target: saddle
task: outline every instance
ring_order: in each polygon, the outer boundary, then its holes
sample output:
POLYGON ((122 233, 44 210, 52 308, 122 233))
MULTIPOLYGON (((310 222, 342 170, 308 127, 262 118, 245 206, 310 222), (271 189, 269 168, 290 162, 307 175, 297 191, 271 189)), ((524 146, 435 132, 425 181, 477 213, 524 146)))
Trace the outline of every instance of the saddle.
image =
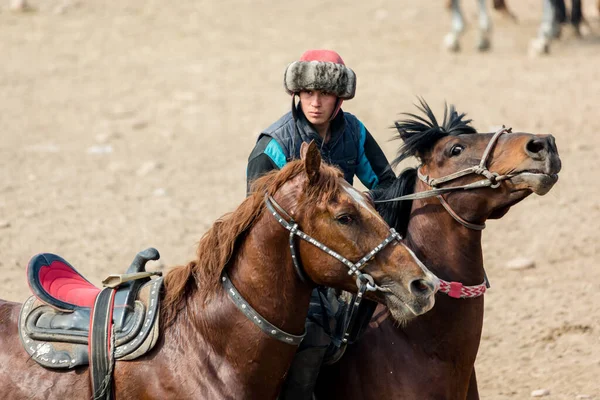
POLYGON ((105 288, 101 289, 92 284, 64 259, 54 254, 45 253, 34 256, 29 263, 27 270, 28 283, 33 294, 23 305, 19 318, 19 332, 22 343, 32 359, 45 367, 55 369, 66 369, 90 365, 96 395, 96 384, 102 384, 112 372, 111 364, 116 360, 132 360, 148 352, 156 343, 159 333, 159 299, 163 278, 151 279, 152 275, 161 275, 161 272, 145 272, 145 264, 150 260, 158 260, 159 254, 155 248, 149 248, 137 254, 124 275, 111 275, 103 281, 105 288), (94 378, 95 366, 100 372, 98 378, 94 378))

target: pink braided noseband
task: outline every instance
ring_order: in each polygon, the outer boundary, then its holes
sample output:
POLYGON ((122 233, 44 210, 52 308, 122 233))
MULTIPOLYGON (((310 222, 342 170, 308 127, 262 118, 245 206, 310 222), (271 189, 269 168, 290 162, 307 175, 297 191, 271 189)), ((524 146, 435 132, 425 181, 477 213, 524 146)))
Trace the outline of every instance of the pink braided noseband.
POLYGON ((486 292, 486 282, 479 285, 473 286, 465 286, 459 282, 450 282, 440 279, 440 286, 439 291, 446 294, 450 297, 455 298, 473 298, 478 297, 482 295, 486 292))

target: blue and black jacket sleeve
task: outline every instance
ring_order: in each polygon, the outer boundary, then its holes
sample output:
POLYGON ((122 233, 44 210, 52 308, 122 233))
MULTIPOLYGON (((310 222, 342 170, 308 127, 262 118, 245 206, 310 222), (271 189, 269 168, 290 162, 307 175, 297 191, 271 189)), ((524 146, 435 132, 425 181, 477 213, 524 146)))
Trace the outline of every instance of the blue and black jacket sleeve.
POLYGON ((263 135, 257 142, 257 143, 250 155, 248 160, 247 173, 247 194, 249 194, 252 182, 256 179, 268 172, 276 169, 280 169, 286 164, 287 159, 283 150, 276 140, 269 136, 263 135))
POLYGON ((360 123, 361 130, 360 132, 359 155, 356 175, 363 184, 370 190, 374 189, 375 187, 384 188, 390 185, 396 178, 395 174, 392 169, 385 155, 375 140, 367 129, 360 123))

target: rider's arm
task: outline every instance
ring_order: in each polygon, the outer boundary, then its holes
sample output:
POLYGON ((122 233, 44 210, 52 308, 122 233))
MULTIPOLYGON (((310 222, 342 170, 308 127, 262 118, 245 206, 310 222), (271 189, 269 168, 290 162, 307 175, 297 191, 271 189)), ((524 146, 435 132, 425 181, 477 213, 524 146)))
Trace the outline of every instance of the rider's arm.
POLYGON ((391 184, 396 178, 395 174, 392 169, 385 155, 375 140, 361 122, 360 125, 360 134, 359 155, 356 175, 363 184, 370 190, 376 187, 382 188, 391 184))
POLYGON ((280 145, 273 139, 269 136, 264 135, 260 138, 250 155, 248 160, 247 173, 247 194, 251 193, 250 192, 251 183, 257 178, 272 170, 282 168, 286 163, 286 157, 280 145))

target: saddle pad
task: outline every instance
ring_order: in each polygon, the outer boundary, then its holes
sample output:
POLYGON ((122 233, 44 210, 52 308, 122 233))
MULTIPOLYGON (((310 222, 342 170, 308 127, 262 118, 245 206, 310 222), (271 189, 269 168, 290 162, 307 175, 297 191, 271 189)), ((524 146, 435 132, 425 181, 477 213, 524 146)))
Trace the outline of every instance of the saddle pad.
MULTIPOLYGON (((32 295, 23 305, 19 318, 19 334, 23 345, 32 359, 44 366, 50 368, 66 369, 89 365, 89 355, 88 351, 89 331, 85 330, 84 325, 89 330, 89 313, 82 313, 80 308, 74 312, 57 310, 49 306, 32 295), (77 329, 70 328, 68 324, 63 323, 56 328, 46 322, 54 318, 58 318, 62 321, 69 318, 87 318, 88 324, 75 323, 69 325, 77 329), (40 328, 41 321, 45 323, 40 328)), ((153 348, 159 336, 159 299, 163 278, 158 278, 146 283, 139 291, 136 299, 135 310, 132 317, 136 322, 129 324, 130 330, 116 335, 115 359, 132 360, 144 354, 153 348)))

